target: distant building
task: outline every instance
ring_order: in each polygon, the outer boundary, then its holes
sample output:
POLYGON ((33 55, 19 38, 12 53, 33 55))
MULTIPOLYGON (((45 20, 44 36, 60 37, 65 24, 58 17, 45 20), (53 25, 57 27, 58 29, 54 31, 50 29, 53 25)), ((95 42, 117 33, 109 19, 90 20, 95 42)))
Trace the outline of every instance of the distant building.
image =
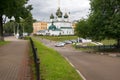
POLYGON ((47 22, 36 22, 34 23, 33 24, 33 33, 35 33, 41 30, 47 30, 47 22))
POLYGON ((76 23, 72 23, 72 28, 75 29, 76 25, 76 23))
POLYGON ((48 32, 47 34, 52 35, 74 35, 74 30, 72 26, 72 22, 69 21, 69 16, 66 12, 63 16, 62 10, 61 12, 60 8, 58 8, 56 14, 56 15, 55 17, 52 13, 50 16, 50 21, 49 21, 47 26, 48 32))
POLYGON ((79 21, 80 20, 74 20, 72 23, 72 27, 75 29, 76 26, 79 21))

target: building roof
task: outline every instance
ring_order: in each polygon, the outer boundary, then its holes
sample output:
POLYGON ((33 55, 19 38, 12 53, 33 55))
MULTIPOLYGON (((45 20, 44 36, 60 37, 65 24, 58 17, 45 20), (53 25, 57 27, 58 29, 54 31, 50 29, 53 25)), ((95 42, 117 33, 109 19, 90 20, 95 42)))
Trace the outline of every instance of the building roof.
POLYGON ((69 17, 67 13, 65 13, 64 18, 68 18, 69 17))
POLYGON ((62 18, 62 14, 63 14, 61 10, 60 9, 59 7, 56 13, 56 14, 58 18, 62 18))
POLYGON ((52 23, 49 27, 48 29, 51 30, 55 30, 56 28, 56 27, 53 23, 52 21, 52 23))
POLYGON ((54 15, 52 14, 51 13, 50 19, 54 19, 54 15))
POLYGON ((48 30, 57 31, 61 31, 61 29, 56 28, 56 27, 53 23, 52 21, 52 23, 49 27, 48 30))
POLYGON ((74 29, 71 27, 62 27, 59 29, 74 29))

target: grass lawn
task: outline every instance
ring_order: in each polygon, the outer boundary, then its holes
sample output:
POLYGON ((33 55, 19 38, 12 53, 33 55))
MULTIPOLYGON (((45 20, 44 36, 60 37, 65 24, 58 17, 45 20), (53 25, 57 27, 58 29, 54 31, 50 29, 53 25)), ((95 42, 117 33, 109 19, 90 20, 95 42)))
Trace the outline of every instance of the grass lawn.
POLYGON ((105 45, 112 45, 117 43, 116 40, 112 39, 107 40, 109 39, 104 39, 106 40, 102 40, 101 43, 103 43, 105 45))
POLYGON ((58 52, 52 49, 45 46, 41 43, 38 41, 34 39, 33 38, 34 43, 37 48, 38 52, 38 56, 40 57, 40 67, 41 71, 40 69, 41 76, 41 80, 82 80, 82 79, 78 74, 72 66, 71 68, 71 66, 58 52))
POLYGON ((56 41, 61 41, 68 40, 77 39, 79 37, 75 36, 39 36, 39 37, 51 40, 56 41))
MULTIPOLYGON (((94 53, 99 52, 104 52, 108 53, 109 51, 109 53, 112 52, 120 52, 120 50, 115 48, 111 49, 111 48, 104 49, 100 49, 86 48, 78 48, 78 50, 80 50, 84 52, 90 52, 94 53)), ((102 40, 101 43, 103 43, 105 45, 113 45, 117 43, 116 40, 112 39, 104 39, 106 40, 102 40)), ((94 46, 96 45, 86 44, 89 46, 94 46)), ((75 47, 75 46, 74 45, 74 47, 75 47)))
POLYGON ((8 41, 0 41, 0 46, 4 45, 10 42, 8 41))

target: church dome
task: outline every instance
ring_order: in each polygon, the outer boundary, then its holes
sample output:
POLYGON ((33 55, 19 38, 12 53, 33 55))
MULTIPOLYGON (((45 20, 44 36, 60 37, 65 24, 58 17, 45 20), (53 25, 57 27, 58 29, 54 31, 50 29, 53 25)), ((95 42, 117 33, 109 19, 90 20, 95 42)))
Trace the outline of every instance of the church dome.
POLYGON ((66 13, 65 12, 64 18, 68 18, 68 14, 66 13))
POLYGON ((56 15, 60 18, 62 18, 62 14, 63 14, 60 9, 59 7, 56 13, 56 15))
POLYGON ((56 27, 53 23, 52 21, 52 23, 49 27, 49 30, 56 30, 56 27))
POLYGON ((51 13, 50 19, 54 19, 54 15, 52 14, 51 13))

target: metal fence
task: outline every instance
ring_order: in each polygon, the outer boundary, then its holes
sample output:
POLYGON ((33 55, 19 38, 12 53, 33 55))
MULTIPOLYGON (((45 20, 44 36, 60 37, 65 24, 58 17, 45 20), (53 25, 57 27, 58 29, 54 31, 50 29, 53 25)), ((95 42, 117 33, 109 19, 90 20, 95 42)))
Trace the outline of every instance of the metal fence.
POLYGON ((114 45, 105 45, 93 46, 86 46, 76 45, 75 48, 84 48, 97 49, 113 49, 117 47, 114 45))
POLYGON ((37 48, 35 48, 34 44, 32 39, 30 37, 30 41, 32 49, 33 56, 35 65, 36 75, 36 80, 40 80, 40 66, 39 68, 40 64, 39 66, 40 62, 39 59, 37 55, 37 48))

